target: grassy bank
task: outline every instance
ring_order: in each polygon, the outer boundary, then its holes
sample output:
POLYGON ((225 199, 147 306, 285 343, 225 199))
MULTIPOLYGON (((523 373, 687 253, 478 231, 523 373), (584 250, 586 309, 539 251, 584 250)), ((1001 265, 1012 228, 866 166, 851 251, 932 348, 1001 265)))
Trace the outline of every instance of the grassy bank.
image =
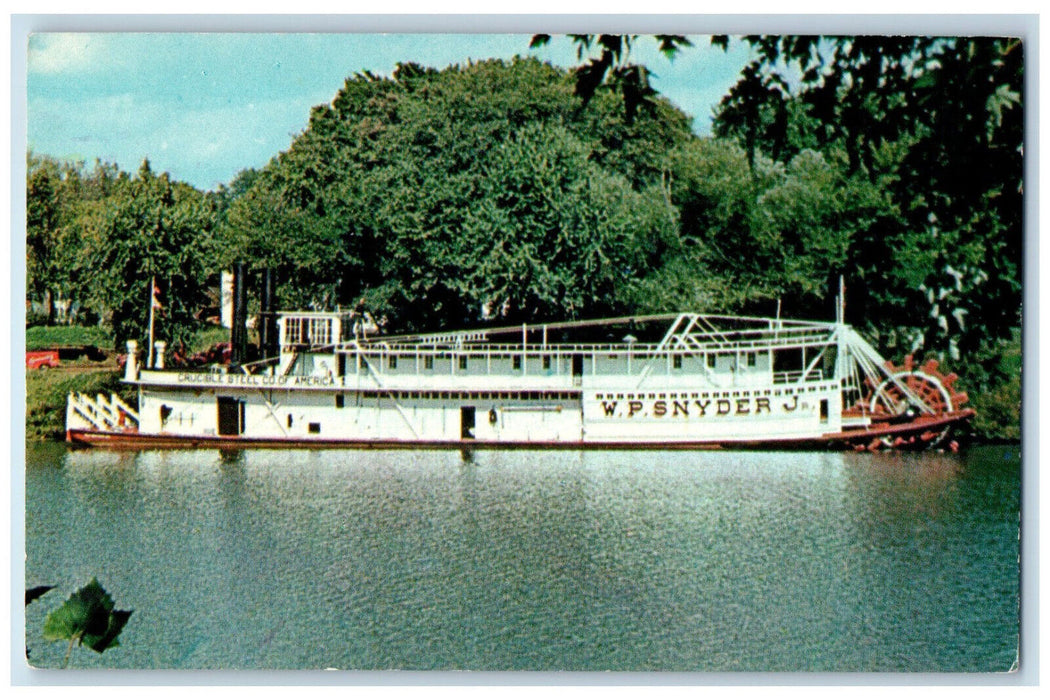
POLYGON ((64 439, 66 399, 70 392, 79 392, 93 396, 99 393, 107 395, 113 392, 128 399, 128 387, 119 383, 120 373, 113 369, 84 368, 68 370, 26 371, 26 440, 64 439))
POLYGON ((70 347, 94 346, 101 349, 109 349, 113 347, 113 340, 111 335, 104 329, 97 327, 63 326, 33 326, 26 329, 26 347, 28 351, 70 347))
MULTIPOLYGON (((116 393, 132 405, 136 404, 134 389, 121 383, 114 355, 110 352, 108 358, 100 362, 82 358, 73 363, 63 361, 59 369, 26 370, 26 441, 64 439, 66 400, 69 393, 80 392, 88 395, 116 393)), ((33 350, 78 347, 92 347, 111 349, 114 344, 111 336, 103 329, 96 327, 58 326, 34 326, 26 329, 26 349, 33 350)), ((194 338, 190 352, 195 353, 229 339, 229 330, 219 327, 208 327, 200 330, 194 338)))

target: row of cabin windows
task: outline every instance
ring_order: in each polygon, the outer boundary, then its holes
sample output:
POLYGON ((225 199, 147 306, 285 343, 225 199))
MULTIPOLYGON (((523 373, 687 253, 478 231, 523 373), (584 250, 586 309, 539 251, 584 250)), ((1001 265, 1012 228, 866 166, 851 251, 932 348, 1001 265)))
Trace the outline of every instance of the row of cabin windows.
MULTIPOLYGON (((424 356, 424 369, 431 370, 434 368, 434 356, 424 356)), ((458 359, 458 366, 460 370, 464 370, 468 369, 468 356, 460 356, 458 359)), ((512 364, 514 370, 521 370, 521 356, 517 355, 512 356, 512 364)), ((388 359, 388 367, 391 369, 396 369, 398 365, 398 356, 390 356, 388 359)), ((551 365, 551 358, 545 355, 542 359, 542 365, 545 370, 550 369, 551 365)))
POLYGON ((609 399, 670 399, 745 398, 753 396, 784 396, 830 390, 832 386, 813 386, 796 390, 789 389, 781 390, 765 390, 721 392, 672 393, 606 394, 596 394, 596 400, 609 399))
MULTIPOLYGON (((746 353, 746 365, 753 368, 757 363, 757 353, 746 353)), ((428 355, 423 357, 424 363, 424 369, 432 370, 434 366, 434 356, 428 355)), ((521 370, 522 359, 520 355, 512 355, 512 367, 516 370, 521 370)), ((675 354, 672 359, 673 368, 681 369, 683 364, 682 355, 675 354)), ((468 356, 458 356, 458 368, 465 371, 468 367, 468 356)), ((388 357, 388 368, 395 370, 398 366, 398 356, 392 355, 388 357)), ((714 368, 717 356, 709 353, 706 357, 707 367, 714 368)), ((542 356, 542 366, 544 370, 549 370, 552 364, 550 356, 542 356)), ((617 359, 614 354, 611 359, 617 359)))
MULTIPOLYGON (((746 365, 749 367, 755 367, 757 364, 757 353, 750 352, 745 354, 746 360, 746 365)), ((682 355, 673 355, 672 365, 674 369, 681 369, 683 365, 682 355)), ((706 364, 708 368, 715 368, 717 355, 713 354, 706 354, 706 364)))
MULTIPOLYGON (((460 392, 438 391, 392 391, 367 395, 367 398, 387 398, 417 400, 520 400, 528 401, 537 400, 572 400, 578 396, 570 392, 517 391, 499 392, 460 392)), ((345 394, 335 394, 335 406, 340 409, 345 407, 345 394)))

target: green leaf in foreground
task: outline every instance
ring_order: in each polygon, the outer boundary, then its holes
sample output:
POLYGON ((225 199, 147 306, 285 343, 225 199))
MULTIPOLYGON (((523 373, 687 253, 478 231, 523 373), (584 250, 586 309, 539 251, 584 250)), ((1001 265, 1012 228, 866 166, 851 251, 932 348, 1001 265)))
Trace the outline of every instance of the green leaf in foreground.
POLYGON ((61 607, 51 612, 45 620, 43 630, 44 638, 52 641, 69 640, 71 650, 74 642, 87 646, 98 653, 119 645, 117 638, 133 612, 114 610, 113 600, 94 577, 90 583, 70 596, 61 607))

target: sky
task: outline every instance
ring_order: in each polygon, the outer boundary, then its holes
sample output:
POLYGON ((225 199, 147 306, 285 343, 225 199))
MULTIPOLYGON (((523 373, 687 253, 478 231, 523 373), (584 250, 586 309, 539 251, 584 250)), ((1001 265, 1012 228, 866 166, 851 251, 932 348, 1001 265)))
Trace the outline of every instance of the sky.
MULTIPOLYGON (((306 128, 311 107, 330 102, 348 77, 365 70, 388 76, 399 62, 410 61, 437 68, 473 60, 530 55, 563 67, 577 65, 576 47, 568 38, 555 36, 546 48, 529 49, 530 34, 46 33, 28 36, 26 98, 28 147, 36 153, 93 164, 97 158, 133 173, 147 157, 153 169, 208 191, 230 182, 242 169, 262 167, 306 128)), ((708 36, 690 36, 695 47, 682 50, 672 62, 657 51, 657 42, 644 34, 634 44, 630 60, 645 64, 655 75, 652 86, 694 119, 694 132, 710 133, 712 109, 736 80, 749 55, 743 42, 732 42, 728 52, 711 46, 708 36)))

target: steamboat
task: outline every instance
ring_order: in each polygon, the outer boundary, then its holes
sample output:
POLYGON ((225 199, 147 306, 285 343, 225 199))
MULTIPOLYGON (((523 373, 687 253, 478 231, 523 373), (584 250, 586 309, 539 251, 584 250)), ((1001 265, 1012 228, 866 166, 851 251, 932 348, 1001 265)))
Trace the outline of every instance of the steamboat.
POLYGON ((137 388, 136 407, 114 396, 70 394, 67 406, 67 439, 73 443, 119 447, 283 447, 425 447, 632 448, 903 449, 950 445, 949 429, 973 416, 965 394, 955 389, 956 375, 940 373, 935 359, 918 366, 907 356, 900 367, 888 362, 844 320, 841 294, 834 322, 685 313, 411 335, 381 335, 356 312, 273 312, 270 356, 256 362, 229 362, 194 368, 170 366, 163 342, 154 344, 140 361, 136 342, 129 342, 123 381, 137 388))

